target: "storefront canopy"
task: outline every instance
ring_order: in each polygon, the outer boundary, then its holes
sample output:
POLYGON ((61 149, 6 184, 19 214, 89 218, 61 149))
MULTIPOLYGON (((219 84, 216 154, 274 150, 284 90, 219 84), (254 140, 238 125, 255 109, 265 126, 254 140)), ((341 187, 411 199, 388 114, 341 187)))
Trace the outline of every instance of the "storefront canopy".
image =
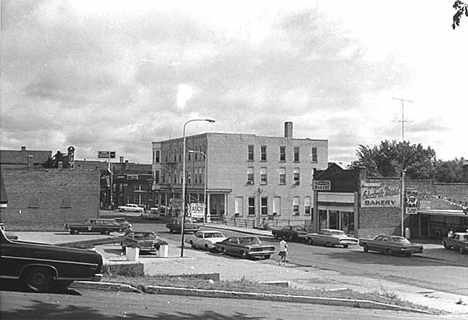
POLYGON ((446 216, 449 217, 468 217, 468 214, 463 213, 463 210, 459 209, 461 210, 421 210, 418 212, 419 214, 428 215, 446 216))

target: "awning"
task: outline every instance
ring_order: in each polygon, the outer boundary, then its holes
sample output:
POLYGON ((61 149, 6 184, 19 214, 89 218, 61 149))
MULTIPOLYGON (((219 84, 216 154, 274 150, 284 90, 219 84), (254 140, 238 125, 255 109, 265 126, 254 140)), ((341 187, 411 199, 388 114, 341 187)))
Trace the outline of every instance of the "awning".
POLYGON ((463 213, 463 210, 459 209, 461 210, 419 210, 418 212, 419 214, 428 215, 446 216, 455 217, 464 217, 468 218, 468 214, 463 213))

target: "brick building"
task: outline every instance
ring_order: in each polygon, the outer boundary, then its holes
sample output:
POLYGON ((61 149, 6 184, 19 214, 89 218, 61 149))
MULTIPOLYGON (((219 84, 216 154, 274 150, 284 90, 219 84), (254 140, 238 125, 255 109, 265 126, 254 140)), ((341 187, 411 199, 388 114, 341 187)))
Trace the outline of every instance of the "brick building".
MULTIPOLYGON (((402 178, 367 178, 365 168, 346 170, 332 163, 325 171, 316 171, 314 189, 315 206, 313 221, 313 229, 318 230, 324 228, 336 228, 360 237, 370 237, 380 233, 397 234, 402 234, 402 221, 404 231, 407 227, 413 237, 432 238, 439 238, 447 233, 451 228, 455 231, 466 230, 468 226, 468 215, 466 209, 468 202, 468 181, 464 183, 436 183, 430 180, 417 180, 405 179, 404 186, 404 193, 402 193, 402 178)), ((464 170, 468 171, 468 166, 464 166, 464 170)))
MULTIPOLYGON (((326 168, 328 159, 328 140, 293 138, 293 123, 285 122, 284 137, 259 136, 251 134, 208 133, 186 137, 186 194, 187 203, 203 203, 205 188, 207 195, 207 220, 239 218, 253 221, 257 226, 264 220, 283 220, 310 223, 313 201, 311 188, 314 170, 326 168)), ((152 146, 153 154, 154 196, 157 204, 172 208, 172 214, 177 215, 181 205, 183 156, 183 138, 154 142, 152 146)))

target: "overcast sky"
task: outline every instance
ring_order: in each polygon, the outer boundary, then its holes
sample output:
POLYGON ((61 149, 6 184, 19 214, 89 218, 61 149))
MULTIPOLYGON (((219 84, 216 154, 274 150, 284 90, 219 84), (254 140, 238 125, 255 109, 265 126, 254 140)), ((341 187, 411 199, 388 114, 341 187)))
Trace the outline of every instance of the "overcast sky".
POLYGON ((130 162, 151 163, 151 142, 181 137, 185 121, 195 118, 213 118, 217 123, 195 122, 187 126, 187 135, 209 132, 245 133, 267 136, 283 136, 285 121, 294 122, 294 138, 328 139, 329 143, 329 160, 347 164, 356 159, 356 149, 361 144, 373 147, 383 140, 402 140, 402 104, 397 98, 412 100, 404 104, 405 140, 435 149, 438 159, 468 158, 468 17, 463 17, 460 28, 452 30, 453 0, 425 1, 351 1, 347 0, 299 1, 141 1, 61 0, 43 1, 1 0, 1 149, 18 150, 23 146, 33 150, 66 151, 68 146, 74 145, 77 159, 97 159, 97 150, 114 150, 130 162))

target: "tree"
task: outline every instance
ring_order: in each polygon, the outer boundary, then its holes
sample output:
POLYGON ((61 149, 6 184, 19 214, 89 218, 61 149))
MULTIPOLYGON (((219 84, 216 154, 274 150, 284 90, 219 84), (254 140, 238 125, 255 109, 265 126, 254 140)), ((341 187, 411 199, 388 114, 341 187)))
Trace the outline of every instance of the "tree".
POLYGON ((440 161, 440 160, 435 163, 435 171, 434 178, 439 182, 455 183, 459 182, 463 182, 463 168, 464 158, 462 157, 461 159, 457 159, 449 161, 440 161))
POLYGON ((453 5, 453 7, 456 11, 456 12, 453 17, 453 21, 452 28, 454 29, 457 27, 459 27, 461 18, 463 15, 464 13, 468 18, 468 4, 463 2, 459 0, 456 0, 453 5))
POLYGON ((359 159, 353 162, 350 167, 365 166, 369 176, 380 177, 396 177, 401 175, 402 170, 405 170, 407 177, 413 179, 429 179, 433 177, 434 173, 434 165, 436 161, 436 154, 434 150, 429 147, 425 148, 420 144, 411 144, 407 141, 401 142, 391 141, 382 141, 379 146, 375 146, 372 148, 360 144, 356 154, 359 159))

